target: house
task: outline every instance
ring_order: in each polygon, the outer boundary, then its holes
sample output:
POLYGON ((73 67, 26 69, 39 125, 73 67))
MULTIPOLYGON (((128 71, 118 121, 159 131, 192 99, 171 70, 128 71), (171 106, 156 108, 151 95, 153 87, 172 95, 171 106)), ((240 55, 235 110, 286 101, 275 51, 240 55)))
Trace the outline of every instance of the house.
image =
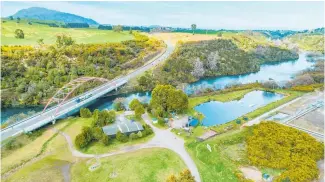
POLYGON ((124 121, 126 122, 119 122, 106 126, 102 127, 104 133, 109 136, 115 136, 118 131, 122 131, 120 132, 127 135, 134 132, 137 133, 139 131, 140 131, 144 130, 143 126, 138 122, 124 121))

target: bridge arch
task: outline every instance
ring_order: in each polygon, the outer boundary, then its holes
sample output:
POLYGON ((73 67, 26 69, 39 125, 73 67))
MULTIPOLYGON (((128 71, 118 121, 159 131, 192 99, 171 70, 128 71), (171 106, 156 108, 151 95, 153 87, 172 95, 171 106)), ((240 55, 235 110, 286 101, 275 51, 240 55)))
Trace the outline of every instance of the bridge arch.
POLYGON ((94 77, 80 77, 73 80, 66 84, 55 93, 50 99, 47 103, 42 112, 43 113, 48 107, 50 105, 53 103, 57 103, 58 106, 57 107, 55 112, 55 116, 58 111, 61 105, 74 91, 82 85, 87 82, 94 81, 106 82, 111 81, 104 78, 94 77))

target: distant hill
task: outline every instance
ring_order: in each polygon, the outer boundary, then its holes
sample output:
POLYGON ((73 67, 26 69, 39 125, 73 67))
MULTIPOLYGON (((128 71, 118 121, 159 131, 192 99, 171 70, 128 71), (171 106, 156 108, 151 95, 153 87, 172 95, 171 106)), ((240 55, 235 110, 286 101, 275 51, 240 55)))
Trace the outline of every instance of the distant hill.
POLYGON ((27 19, 46 20, 50 20, 62 22, 67 23, 86 23, 90 25, 95 25, 99 24, 95 21, 91 19, 86 18, 76 15, 68 13, 61 12, 44 8, 36 7, 30 7, 32 8, 24 9, 23 9, 19 11, 13 15, 11 15, 15 18, 19 17, 23 19, 27 19))

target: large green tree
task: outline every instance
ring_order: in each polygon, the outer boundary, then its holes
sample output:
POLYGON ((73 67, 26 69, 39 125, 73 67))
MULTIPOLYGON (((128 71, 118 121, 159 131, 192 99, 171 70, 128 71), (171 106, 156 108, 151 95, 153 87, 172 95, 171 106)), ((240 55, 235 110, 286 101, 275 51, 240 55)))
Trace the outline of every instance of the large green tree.
POLYGON ((155 114, 158 116, 162 116, 161 114, 168 112, 181 112, 185 111, 188 107, 188 98, 186 94, 182 91, 177 89, 174 87, 170 85, 158 85, 153 89, 152 94, 152 98, 150 102, 150 107, 154 110, 160 110, 159 114, 155 114))

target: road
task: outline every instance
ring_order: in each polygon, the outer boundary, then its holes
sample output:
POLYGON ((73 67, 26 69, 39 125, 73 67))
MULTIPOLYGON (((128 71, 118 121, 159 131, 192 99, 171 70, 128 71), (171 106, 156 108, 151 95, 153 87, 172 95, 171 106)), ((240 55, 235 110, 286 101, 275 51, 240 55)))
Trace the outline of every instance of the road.
MULTIPOLYGON (((309 130, 295 125, 289 123, 291 120, 296 119, 300 117, 309 112, 313 111, 313 109, 317 109, 318 107, 315 106, 315 108, 307 110, 309 111, 307 112, 300 112, 295 115, 291 116, 288 120, 285 120, 285 122, 279 122, 277 123, 292 127, 305 132, 315 137, 320 139, 324 139, 324 135, 320 133, 309 130)), ((270 114, 280 110, 285 107, 294 103, 301 99, 301 97, 299 97, 295 99, 280 106, 270 111, 263 114, 252 120, 251 120, 246 123, 242 125, 242 127, 256 125, 254 124, 258 124, 270 115, 270 114)))
POLYGON ((61 104, 60 108, 57 112, 57 106, 52 107, 48 109, 44 112, 40 112, 13 125, 1 130, 1 142, 9 137, 17 135, 24 132, 28 132, 38 128, 46 124, 53 122, 58 118, 65 117, 71 113, 71 112, 79 110, 81 107, 90 103, 96 99, 113 90, 128 82, 130 79, 135 77, 139 75, 160 63, 160 62, 164 60, 173 52, 174 48, 173 44, 167 43, 167 47, 164 52, 153 58, 148 63, 129 74, 115 79, 78 96, 68 100, 61 104), (88 96, 88 98, 78 103, 76 100, 83 96, 88 96))
POLYGON ((160 148, 166 148, 171 150, 177 153, 183 160, 193 176, 195 177, 196 182, 200 182, 201 180, 198 170, 194 162, 190 156, 187 152, 184 145, 184 140, 178 137, 170 131, 170 129, 165 130, 154 127, 150 118, 146 112, 142 117, 146 123, 150 125, 154 131, 155 135, 152 140, 146 143, 124 147, 117 151, 101 154, 95 155, 97 154, 85 154, 75 149, 71 137, 67 134, 54 128, 51 129, 63 136, 67 142, 70 150, 73 156, 83 158, 100 158, 112 156, 125 153, 136 151, 142 149, 159 147, 160 148))

